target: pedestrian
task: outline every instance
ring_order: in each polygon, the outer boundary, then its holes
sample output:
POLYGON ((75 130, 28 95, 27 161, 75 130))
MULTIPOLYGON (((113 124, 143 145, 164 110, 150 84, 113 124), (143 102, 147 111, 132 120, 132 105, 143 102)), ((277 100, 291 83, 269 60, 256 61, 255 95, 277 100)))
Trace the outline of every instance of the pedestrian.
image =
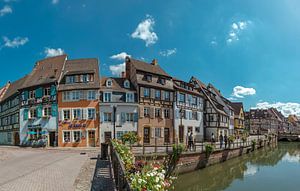
POLYGON ((215 141, 215 137, 214 133, 212 133, 211 138, 211 142, 214 143, 215 141))
POLYGON ((227 148, 227 144, 228 138, 226 133, 224 136, 224 138, 225 150, 227 148))
POLYGON ((188 150, 190 146, 189 143, 189 138, 191 133, 189 129, 186 137, 186 142, 188 150))
POLYGON ((193 141, 193 133, 191 132, 188 138, 188 148, 191 152, 192 151, 193 141))
POLYGON ((222 132, 219 137, 220 144, 220 148, 221 150, 223 143, 223 139, 224 141, 223 137, 222 132))

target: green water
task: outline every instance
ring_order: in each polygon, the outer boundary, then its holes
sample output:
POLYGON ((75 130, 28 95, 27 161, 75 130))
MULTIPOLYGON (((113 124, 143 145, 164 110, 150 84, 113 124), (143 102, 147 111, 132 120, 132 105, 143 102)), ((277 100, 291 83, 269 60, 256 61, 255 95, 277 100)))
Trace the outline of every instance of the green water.
POLYGON ((177 180, 175 187, 175 190, 180 191, 217 191, 221 190, 232 191, 300 191, 300 143, 279 143, 277 148, 267 149, 263 149, 250 154, 227 161, 223 163, 208 167, 191 173, 180 175, 177 180))

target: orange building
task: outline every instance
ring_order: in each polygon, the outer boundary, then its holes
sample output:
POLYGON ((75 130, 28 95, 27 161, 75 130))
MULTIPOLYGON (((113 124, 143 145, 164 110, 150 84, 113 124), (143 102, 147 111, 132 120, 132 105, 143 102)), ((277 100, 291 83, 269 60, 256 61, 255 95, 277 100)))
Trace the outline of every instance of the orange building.
POLYGON ((100 86, 99 75, 99 65, 97 59, 80 59, 76 60, 67 60, 60 83, 58 87, 58 106, 59 108, 58 147, 94 147, 99 146, 100 143, 99 132, 100 119, 99 114, 99 90, 100 86))

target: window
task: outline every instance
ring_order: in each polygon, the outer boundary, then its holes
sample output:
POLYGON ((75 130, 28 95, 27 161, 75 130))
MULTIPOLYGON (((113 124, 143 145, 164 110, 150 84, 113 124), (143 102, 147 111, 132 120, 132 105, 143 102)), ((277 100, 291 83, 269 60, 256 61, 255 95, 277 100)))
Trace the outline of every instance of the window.
POLYGON ((198 120, 197 117, 198 119, 197 113, 198 112, 192 112, 192 120, 198 120))
POLYGON ((159 83, 163 85, 165 85, 166 81, 164 78, 159 78, 159 83))
POLYGON ((179 93, 179 102, 185 102, 185 94, 181 93, 179 93))
POLYGON ((44 96, 50 96, 50 87, 46 88, 44 88, 44 96))
POLYGON ((152 80, 152 76, 148 74, 148 75, 145 76, 146 81, 151 82, 152 80))
POLYGON ((112 120, 112 113, 106 113, 105 111, 104 116, 104 122, 111 122, 112 120))
POLYGON ((192 105, 195 105, 193 106, 197 105, 197 97, 193 96, 192 99, 192 105))
POLYGON ((150 89, 148 88, 144 88, 144 97, 150 97, 150 89))
POLYGON ((155 128, 155 136, 156 138, 161 137, 161 128, 155 128))
POLYGON ((128 80, 125 80, 124 83, 124 87, 126 88, 130 88, 130 84, 128 80))
POLYGON ((117 131, 117 139, 121 140, 122 137, 124 133, 123 131, 117 131))
POLYGON ((164 117, 166 118, 170 118, 170 110, 168 109, 164 109, 164 117))
POLYGON ((94 90, 90 90, 88 91, 88 95, 87 99, 90 100, 95 100, 96 98, 96 91, 94 90))
POLYGON ((78 91, 72 91, 72 100, 79 100, 80 98, 80 92, 78 91))
POLYGON ((71 100, 71 92, 67 91, 68 92, 63 92, 63 98, 66 102, 67 101, 71 100))
POLYGON ((44 107, 43 110, 43 116, 45 117, 49 117, 51 114, 51 107, 44 107))
POLYGON ((195 131, 196 133, 200 133, 200 127, 195 127, 195 131))
POLYGON ((65 120, 69 120, 70 118, 70 110, 63 110, 63 119, 65 120))
POLYGON ((66 76, 66 84, 71 84, 75 82, 75 76, 66 76))
POLYGON ((126 102, 134 102, 134 93, 126 93, 126 102))
POLYGON ((64 131, 63 134, 63 142, 66 143, 71 142, 71 132, 69 131, 64 131))
POLYGON ((73 141, 76 142, 80 142, 81 140, 81 131, 73 131, 73 141))
POLYGON ((73 109, 73 119, 74 119, 77 120, 75 119, 80 120, 81 118, 81 109, 73 109))
POLYGON ((112 80, 110 79, 109 78, 106 82, 106 86, 109 87, 113 86, 112 85, 112 80))
POLYGON ((146 107, 144 107, 144 117, 149 117, 150 115, 149 116, 150 112, 150 108, 146 107))
POLYGON ((159 108, 155 108, 155 117, 161 117, 161 113, 160 115, 161 109, 159 108))
POLYGON ((103 102, 111 102, 111 93, 109 92, 104 92, 103 102))
POLYGON ((134 113, 126 113, 126 121, 129 122, 133 122, 134 120, 134 113))
POLYGON ((89 81, 88 79, 88 75, 86 74, 85 73, 82 77, 83 82, 85 83, 89 81))
POLYGON ((34 99, 35 97, 35 91, 33 90, 31 91, 29 91, 29 99, 34 99))
POLYGON ((89 108, 88 111, 88 119, 95 119, 95 114, 96 112, 94 108, 89 108))
POLYGON ((155 99, 160 99, 161 98, 161 94, 160 90, 155 90, 155 99))
POLYGON ((30 110, 30 118, 36 118, 37 117, 37 113, 35 108, 31 109, 30 110))
POLYGON ((165 101, 166 100, 170 100, 170 92, 169 91, 165 91, 164 94, 165 101))

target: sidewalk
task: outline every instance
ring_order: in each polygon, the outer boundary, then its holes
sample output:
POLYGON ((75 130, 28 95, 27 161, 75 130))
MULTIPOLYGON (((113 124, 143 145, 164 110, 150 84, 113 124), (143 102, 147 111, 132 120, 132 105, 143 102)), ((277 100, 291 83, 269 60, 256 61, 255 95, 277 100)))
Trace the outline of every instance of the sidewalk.
POLYGON ((8 145, 0 145, 0 150, 1 148, 18 149, 26 149, 31 150, 29 149, 38 150, 50 150, 67 151, 74 151, 91 152, 100 152, 100 147, 44 147, 46 148, 40 147, 37 148, 27 147, 14 146, 8 145))

